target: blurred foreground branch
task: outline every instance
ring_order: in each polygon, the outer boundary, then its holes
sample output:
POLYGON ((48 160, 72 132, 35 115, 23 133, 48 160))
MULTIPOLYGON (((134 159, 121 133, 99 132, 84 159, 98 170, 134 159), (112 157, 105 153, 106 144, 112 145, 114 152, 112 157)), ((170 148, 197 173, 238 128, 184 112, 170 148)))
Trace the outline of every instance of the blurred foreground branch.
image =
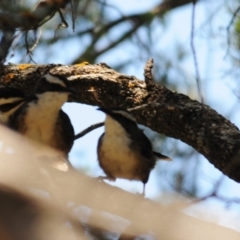
POLYGON ((1 239, 6 240, 18 234, 16 239, 41 239, 86 239, 83 233, 90 232, 97 234, 107 232, 114 233, 122 239, 128 239, 123 236, 137 236, 143 234, 150 234, 159 239, 175 240, 181 238, 187 240, 209 239, 214 240, 239 240, 239 233, 229 229, 185 215, 182 210, 190 205, 184 203, 180 203, 173 206, 163 206, 150 200, 142 198, 141 196, 132 194, 85 176, 72 169, 62 172, 52 166, 48 157, 39 159, 39 154, 47 156, 57 154, 52 150, 32 143, 26 139, 4 127, 0 126, 0 131, 2 146, 0 153, 1 158, 0 165, 0 199, 2 199, 0 206, 0 212, 6 216, 0 215, 0 235, 2 230, 6 237, 1 239), (17 226, 23 226, 19 230, 17 226))

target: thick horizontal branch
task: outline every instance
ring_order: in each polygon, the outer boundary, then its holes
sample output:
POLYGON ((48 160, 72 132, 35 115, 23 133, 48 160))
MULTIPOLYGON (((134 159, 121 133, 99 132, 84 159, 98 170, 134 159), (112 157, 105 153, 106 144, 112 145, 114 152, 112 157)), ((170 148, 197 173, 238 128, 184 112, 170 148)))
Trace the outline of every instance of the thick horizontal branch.
POLYGON ((22 89, 27 93, 32 92, 38 79, 44 74, 50 71, 51 73, 66 76, 71 82, 72 87, 77 90, 79 94, 70 100, 81 103, 109 108, 118 107, 127 108, 135 108, 132 112, 139 123, 147 126, 155 131, 180 140, 190 145, 203 155, 221 171, 236 181, 240 183, 240 130, 233 124, 208 106, 195 101, 184 95, 173 92, 164 87, 155 84, 148 93, 145 82, 138 79, 133 76, 126 76, 111 69, 106 64, 92 65, 83 65, 79 64, 71 66, 51 65, 12 65, 6 66, 1 76, 0 81, 0 86, 15 86, 22 89))

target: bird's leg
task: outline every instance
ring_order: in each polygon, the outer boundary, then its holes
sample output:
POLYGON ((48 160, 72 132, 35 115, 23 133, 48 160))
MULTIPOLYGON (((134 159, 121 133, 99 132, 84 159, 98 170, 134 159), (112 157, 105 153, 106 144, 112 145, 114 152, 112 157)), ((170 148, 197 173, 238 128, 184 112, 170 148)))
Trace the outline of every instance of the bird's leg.
POLYGON ((145 184, 147 183, 143 183, 143 191, 141 195, 142 195, 144 199, 145 196, 145 184))

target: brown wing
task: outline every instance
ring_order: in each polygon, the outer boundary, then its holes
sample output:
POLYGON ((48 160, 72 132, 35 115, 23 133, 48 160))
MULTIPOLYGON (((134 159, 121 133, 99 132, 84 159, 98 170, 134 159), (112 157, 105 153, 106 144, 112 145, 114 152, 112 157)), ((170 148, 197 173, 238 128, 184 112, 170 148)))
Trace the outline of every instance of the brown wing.
POLYGON ((149 160, 153 158, 152 149, 152 145, 150 141, 146 136, 141 129, 137 129, 133 135, 132 133, 133 147, 139 148, 138 149, 142 156, 149 160))
POLYGON ((57 126, 57 131, 59 131, 58 136, 59 134, 58 138, 59 150, 63 151, 67 154, 69 153, 73 145, 74 141, 74 130, 70 120, 68 116, 64 111, 60 110, 59 115, 57 126))

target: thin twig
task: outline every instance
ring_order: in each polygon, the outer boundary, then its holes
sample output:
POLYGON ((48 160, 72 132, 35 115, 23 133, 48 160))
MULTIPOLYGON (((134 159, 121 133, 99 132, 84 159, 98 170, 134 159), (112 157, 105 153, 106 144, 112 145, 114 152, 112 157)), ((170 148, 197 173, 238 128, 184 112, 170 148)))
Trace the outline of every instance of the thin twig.
POLYGON ((101 123, 94 124, 85 129, 76 135, 75 136, 74 140, 78 139, 82 137, 93 130, 100 127, 104 125, 104 122, 99 122, 101 123))
POLYGON ((65 19, 59 7, 57 11, 58 12, 62 22, 59 24, 59 27, 67 28, 68 26, 68 24, 65 19))
POLYGON ((192 16, 192 20, 191 18, 192 23, 191 30, 191 47, 193 55, 194 63, 195 67, 196 79, 198 91, 200 98, 200 99, 203 104, 204 100, 203 102, 203 96, 201 90, 200 81, 200 77, 198 68, 198 64, 197 59, 196 52, 194 44, 194 28, 195 28, 194 24, 195 14, 195 10, 196 2, 194 1, 193 0, 192 16))
POLYGON ((218 193, 219 189, 220 188, 223 181, 226 176, 224 175, 222 175, 216 182, 211 192, 205 196, 200 198, 195 201, 195 203, 197 203, 205 200, 211 197, 218 197, 218 193))
POLYGON ((26 55, 28 55, 30 59, 30 63, 31 61, 35 64, 37 63, 33 60, 32 55, 33 55, 29 47, 28 41, 27 37, 28 39, 28 29, 25 33, 25 42, 27 51, 26 55))
POLYGON ((38 35, 40 36, 36 37, 36 39, 34 43, 30 49, 28 50, 32 53, 37 46, 41 37, 42 33, 42 31, 40 28, 39 33, 38 35))
POLYGON ((240 5, 234 12, 232 17, 227 27, 227 50, 225 55, 224 58, 228 55, 229 50, 231 42, 230 35, 230 29, 234 21, 234 18, 235 20, 237 14, 240 10, 240 5))
POLYGON ((156 102, 150 102, 150 103, 139 105, 141 106, 137 106, 133 108, 129 108, 128 110, 129 112, 137 110, 140 110, 146 108, 150 106, 155 106, 153 107, 161 106, 161 104, 156 102))
POLYGON ((71 9, 72 13, 72 29, 74 33, 75 31, 75 17, 76 19, 74 5, 73 0, 70 0, 71 9))
POLYGON ((153 60, 151 57, 146 63, 144 70, 144 74, 146 85, 148 90, 151 90, 152 85, 153 87, 153 81, 154 83, 152 72, 153 64, 153 60))

